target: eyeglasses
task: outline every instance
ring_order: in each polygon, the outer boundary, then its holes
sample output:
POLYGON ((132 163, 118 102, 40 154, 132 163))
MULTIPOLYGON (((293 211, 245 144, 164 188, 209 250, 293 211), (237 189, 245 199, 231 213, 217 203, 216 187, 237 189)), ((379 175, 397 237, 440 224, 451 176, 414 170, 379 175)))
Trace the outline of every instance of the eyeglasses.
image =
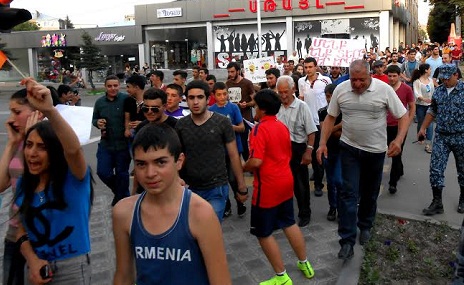
POLYGON ((155 106, 152 107, 148 106, 142 106, 141 108, 142 112, 147 113, 151 110, 154 113, 158 113, 160 110, 160 108, 155 106))

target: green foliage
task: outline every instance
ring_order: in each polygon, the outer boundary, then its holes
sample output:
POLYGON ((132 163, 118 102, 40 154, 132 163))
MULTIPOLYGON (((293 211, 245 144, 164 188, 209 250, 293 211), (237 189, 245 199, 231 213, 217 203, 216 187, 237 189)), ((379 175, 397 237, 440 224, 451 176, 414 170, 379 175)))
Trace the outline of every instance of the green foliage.
POLYGON ((105 69, 107 69, 108 65, 107 59, 101 54, 101 49, 93 43, 91 36, 85 31, 82 36, 83 43, 80 47, 82 51, 80 55, 80 61, 76 63, 78 68, 86 68, 87 70, 94 71, 105 69))
POLYGON ((66 16, 65 21, 64 19, 65 23, 65 28, 68 29, 73 29, 75 28, 74 25, 69 18, 69 16, 66 16))
POLYGON ((449 5, 449 1, 435 0, 433 2, 434 6, 430 12, 428 21, 427 26, 427 31, 430 38, 431 42, 438 42, 440 43, 447 42, 451 24, 455 19, 455 10, 456 10, 454 5, 449 5))
POLYGON ((11 30, 13 31, 33 31, 38 30, 41 28, 34 22, 28 21, 23 23, 22 23, 16 26, 11 30))

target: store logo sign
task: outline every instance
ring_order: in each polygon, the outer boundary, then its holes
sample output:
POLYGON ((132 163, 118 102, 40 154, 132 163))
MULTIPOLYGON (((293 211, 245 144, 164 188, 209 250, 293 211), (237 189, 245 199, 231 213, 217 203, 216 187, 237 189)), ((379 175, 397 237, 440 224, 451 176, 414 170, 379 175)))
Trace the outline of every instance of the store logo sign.
POLYGON ((117 42, 121 42, 125 40, 125 35, 120 35, 112 33, 105 33, 101 32, 96 38, 95 36, 95 41, 104 41, 111 42, 109 41, 117 42))
POLYGON ((157 18, 165 18, 178 17, 182 17, 182 8, 178 7, 180 8, 171 8, 161 9, 157 9, 157 18))

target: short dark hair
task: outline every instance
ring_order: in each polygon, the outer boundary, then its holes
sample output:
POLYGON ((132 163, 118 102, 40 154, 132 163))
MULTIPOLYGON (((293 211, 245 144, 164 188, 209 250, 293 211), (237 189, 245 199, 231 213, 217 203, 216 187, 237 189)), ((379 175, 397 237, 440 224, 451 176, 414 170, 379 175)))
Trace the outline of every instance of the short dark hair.
POLYGON ((188 91, 192 89, 201 89, 203 90, 206 97, 208 98, 210 94, 209 87, 209 86, 205 81, 199 80, 194 80, 189 83, 188 83, 186 87, 185 93, 188 97, 188 91))
POLYGON ((177 161, 179 157, 182 150, 180 140, 177 134, 174 129, 169 126, 165 124, 147 124, 138 131, 132 143, 132 148, 133 154, 136 149, 140 147, 146 152, 149 148, 153 148, 156 150, 164 149, 167 148, 168 152, 174 157, 174 161, 177 161))
POLYGON ((266 77, 268 75, 273 75, 277 78, 281 77, 280 76, 280 70, 276 68, 270 68, 266 70, 265 73, 266 77))
POLYGON ((192 67, 192 70, 194 70, 194 69, 199 71, 200 70, 200 66, 196 65, 192 67))
POLYGON ((139 87, 139 89, 143 90, 145 87, 145 83, 146 85, 145 79, 141 76, 137 74, 135 74, 126 79, 126 84, 131 84, 131 85, 139 87))
POLYGON ((143 97, 144 100, 150 100, 161 99, 163 105, 167 103, 167 94, 162 89, 154 88, 149 88, 144 92, 143 97))
POLYGON ((227 90, 227 87, 225 83, 223 82, 216 82, 214 85, 213 90, 212 90, 214 94, 217 90, 227 90))
POLYGON ((149 74, 149 76, 154 75, 160 78, 160 81, 163 81, 164 79, 164 72, 160 70, 153 70, 155 71, 151 71, 149 74))
POLYGON ((335 84, 330 84, 326 85, 326 86, 324 90, 324 93, 327 94, 327 93, 332 95, 337 85, 335 84))
POLYGON ((276 115, 279 111, 281 104, 281 102, 278 96, 273 90, 269 89, 263 89, 256 93, 254 100, 256 104, 259 108, 260 109, 264 111, 266 115, 276 115))
POLYGON ((169 89, 167 88, 171 89, 176 90, 179 96, 182 97, 183 93, 183 91, 182 87, 177 84, 173 83, 172 83, 166 86, 166 89, 169 89))
POLYGON ((239 64, 236 62, 231 62, 227 65, 227 69, 233 68, 237 71, 241 71, 239 70, 241 69, 239 64))
POLYGON ((394 73, 401 74, 401 69, 397 65, 393 65, 393 64, 389 66, 388 66, 385 72, 385 74, 389 75, 387 74, 389 73, 394 73))
POLYGON ((187 72, 183 70, 176 70, 173 72, 173 76, 181 75, 180 76, 185 79, 187 78, 187 72))
POLYGON ((304 63, 314 63, 315 66, 317 66, 317 60, 315 58, 311 57, 307 57, 306 59, 305 57, 304 63))
POLYGON ((210 74, 206 77, 206 81, 213 80, 215 82, 217 82, 217 80, 215 76, 215 75, 210 74))
POLYGON ((287 63, 289 63, 290 65, 290 63, 294 64, 294 60, 292 59, 288 60, 287 63))
POLYGON ((115 80, 119 81, 119 78, 115 75, 110 75, 106 77, 104 83, 106 86, 106 82, 110 80, 115 80))
POLYGON ((72 91, 71 87, 67 85, 63 84, 59 85, 57 90, 59 98, 60 96, 60 98, 64 95, 62 94, 66 94, 71 91, 72 91))
POLYGON ((198 70, 200 71, 204 71, 205 74, 209 75, 209 70, 207 68, 203 68, 203 67, 198 70))

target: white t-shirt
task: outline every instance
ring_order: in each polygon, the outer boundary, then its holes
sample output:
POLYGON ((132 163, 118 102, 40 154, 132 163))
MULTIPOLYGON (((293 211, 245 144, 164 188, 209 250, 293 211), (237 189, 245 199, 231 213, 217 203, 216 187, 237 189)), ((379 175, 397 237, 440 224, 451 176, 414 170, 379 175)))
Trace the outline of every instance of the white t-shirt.
POLYGON ((351 81, 346 81, 338 85, 334 92, 332 99, 328 108, 328 114, 336 118, 342 112, 342 134, 340 140, 353 147, 372 153, 380 153, 384 152, 388 149, 387 142, 387 110, 391 112, 394 117, 398 119, 405 115, 407 111, 391 86, 377 79, 373 78, 369 87, 363 94, 359 95, 352 92, 351 81))
POLYGON ((307 76, 300 78, 298 82, 299 94, 304 96, 304 100, 308 105, 310 109, 315 124, 320 125, 318 113, 319 110, 327 106, 327 102, 324 90, 327 85, 332 83, 330 78, 319 73, 317 73, 317 79, 311 83, 307 78, 307 76))

